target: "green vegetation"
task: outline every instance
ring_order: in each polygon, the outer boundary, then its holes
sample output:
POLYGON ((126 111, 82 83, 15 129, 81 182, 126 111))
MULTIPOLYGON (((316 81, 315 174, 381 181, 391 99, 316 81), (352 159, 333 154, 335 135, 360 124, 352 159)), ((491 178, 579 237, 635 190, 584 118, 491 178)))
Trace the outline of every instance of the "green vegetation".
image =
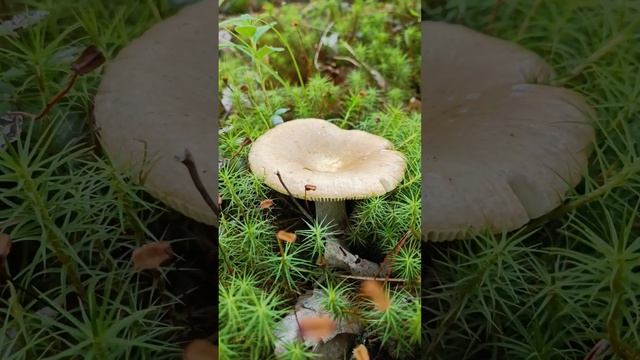
MULTIPOLYGON (((144 192, 141 186, 132 185, 129 174, 113 167, 97 146, 92 120, 92 100, 100 80, 100 70, 81 77, 68 94, 42 120, 25 122, 21 136, 14 142, 0 149, 0 233, 9 234, 12 240, 11 253, 0 258, 0 358, 8 360, 31 359, 172 359, 179 357, 184 343, 192 338, 209 336, 215 332, 215 298, 213 292, 215 247, 203 231, 214 234, 215 229, 203 229, 187 219, 166 210, 144 192), (132 272, 132 249, 158 240, 168 240, 179 257, 169 266, 156 271, 132 272)), ((36 113, 66 85, 71 63, 86 46, 94 43, 109 59, 154 23, 174 13, 177 7, 163 0, 133 2, 89 0, 80 2, 69 0, 25 0, 0 3, 0 23, 26 10, 46 12, 39 21, 14 30, 0 32, 0 116, 12 111, 36 113)))
MULTIPOLYGON (((221 38, 231 40, 220 44, 219 83, 221 104, 219 142, 220 155, 219 190, 223 213, 220 222, 219 243, 220 355, 222 359, 267 359, 273 357, 273 330, 282 316, 291 311, 298 296, 313 288, 321 289, 325 296, 324 307, 337 320, 354 314, 363 321, 365 332, 358 341, 365 343, 371 354, 407 360, 417 355, 421 337, 419 289, 420 267, 420 183, 421 115, 411 109, 412 97, 418 97, 420 58, 419 3, 408 0, 395 1, 393 5, 359 0, 347 5, 340 1, 330 0, 280 6, 264 3, 261 10, 250 15, 221 15, 221 38), (325 119, 345 129, 361 129, 387 138, 406 156, 408 168, 403 181, 397 190, 384 196, 352 203, 349 227, 345 234, 354 253, 380 263, 388 254, 393 260, 393 276, 403 281, 387 284, 393 304, 382 313, 358 294, 359 280, 340 278, 339 272, 322 266, 325 239, 336 231, 332 226, 306 218, 289 203, 289 198, 268 188, 248 170, 247 157, 251 141, 282 121, 309 117, 325 119), (279 246, 276 236, 278 229, 296 233, 297 241, 279 246), (274 202, 271 206, 260 206, 268 198, 274 202)), ((288 345, 283 359, 310 359, 313 355, 300 342, 288 345)), ((311 212, 314 206, 301 201, 311 212)))
POLYGON ((426 252, 431 254, 424 273, 427 285, 424 305, 427 311, 425 348, 430 357, 448 359, 475 358, 582 359, 593 349, 596 353, 595 358, 640 359, 640 145, 640 73, 640 3, 631 1, 588 0, 496 1, 492 0, 464 1, 427 1, 422 14, 428 19, 456 22, 523 45, 545 58, 558 71, 554 84, 567 87, 584 95, 597 111, 597 142, 585 180, 569 197, 566 203, 540 226, 508 234, 480 237, 467 241, 429 245, 426 252))

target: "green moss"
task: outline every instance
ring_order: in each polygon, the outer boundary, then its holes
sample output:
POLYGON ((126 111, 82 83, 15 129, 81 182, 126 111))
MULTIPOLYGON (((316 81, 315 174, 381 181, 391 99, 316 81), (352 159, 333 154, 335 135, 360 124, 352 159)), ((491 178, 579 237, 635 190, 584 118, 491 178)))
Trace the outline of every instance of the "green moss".
POLYGON ((428 267, 426 308, 430 317, 426 321, 427 351, 434 358, 502 358, 581 359, 601 341, 609 343, 601 358, 634 359, 640 358, 640 306, 640 288, 636 281, 640 254, 637 226, 640 176, 639 109, 640 91, 636 69, 640 66, 640 48, 638 44, 640 8, 636 2, 592 0, 582 1, 518 1, 499 2, 486 0, 446 2, 424 8, 424 15, 431 19, 457 22, 517 43, 536 52, 549 62, 558 73, 552 84, 567 87, 584 95, 597 111, 597 141, 584 182, 571 193, 566 204, 538 225, 512 234, 479 237, 473 240, 429 246, 428 251, 433 254, 433 261, 428 267))
MULTIPOLYGON (((335 272, 319 266, 327 236, 336 231, 330 226, 307 219, 290 204, 288 198, 271 190, 254 178, 247 166, 248 145, 246 139, 254 140, 274 125, 272 118, 278 109, 287 109, 277 113, 284 121, 299 118, 319 118, 328 120, 343 128, 364 130, 388 138, 407 156, 408 170, 398 190, 382 197, 355 202, 347 238, 369 250, 361 253, 380 261, 393 250, 405 233, 409 233, 406 250, 400 254, 393 275, 410 281, 391 292, 400 305, 391 312, 391 326, 379 318, 386 315, 371 311, 363 319, 370 328, 370 342, 394 349, 396 358, 412 357, 420 343, 420 336, 409 339, 404 334, 413 304, 418 304, 415 266, 420 266, 420 115, 409 110, 409 99, 418 97, 419 61, 414 46, 419 46, 418 2, 400 0, 395 8, 371 1, 356 1, 348 12, 340 1, 321 1, 310 4, 268 5, 254 17, 253 23, 276 23, 274 28, 263 35, 256 48, 266 45, 292 49, 293 57, 286 51, 274 53, 263 59, 236 50, 223 50, 220 62, 220 75, 233 94, 232 108, 220 124, 220 146, 223 163, 219 177, 223 210, 220 260, 221 294, 226 294, 237 275, 234 269, 251 269, 262 294, 281 294, 287 299, 277 310, 289 312, 298 295, 317 286, 327 294, 325 308, 338 319, 370 309, 367 304, 358 299, 358 283, 351 280, 336 283, 335 272), (297 233, 297 242, 279 246, 275 236, 277 229, 297 233), (316 49, 324 31, 337 42, 324 42, 315 64, 316 49), (275 203, 268 209, 259 209, 260 201, 271 198, 275 203), (301 85, 294 65, 298 65, 303 81, 301 85), (246 228, 251 226, 256 236, 247 236, 246 228), (381 231, 385 232, 384 241, 379 241, 381 231), (384 79, 383 85, 372 70, 384 79), (263 67, 262 76, 255 70, 263 67)), ((260 355, 241 348, 235 334, 236 319, 221 318, 221 337, 230 339, 228 345, 242 358, 261 359, 273 357, 272 343, 265 340, 260 355)), ((292 344, 284 358, 307 358, 301 344, 292 344)), ((312 203, 300 203, 312 210, 312 203)), ((221 93, 220 100, 230 98, 221 93)))

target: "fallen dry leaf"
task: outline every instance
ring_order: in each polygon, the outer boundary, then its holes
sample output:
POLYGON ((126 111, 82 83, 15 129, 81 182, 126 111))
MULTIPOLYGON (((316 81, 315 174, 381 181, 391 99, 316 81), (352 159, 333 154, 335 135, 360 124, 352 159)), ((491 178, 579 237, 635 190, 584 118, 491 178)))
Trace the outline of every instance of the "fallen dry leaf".
POLYGON ((159 268, 161 264, 170 259, 173 253, 169 242, 165 241, 161 241, 144 245, 134 250, 132 255, 132 259, 135 271, 139 271, 159 268))
POLYGON ((79 75, 83 75, 88 73, 94 70, 102 65, 106 60, 104 56, 100 50, 94 45, 90 45, 85 49, 72 65, 72 69, 79 75))
POLYGON ((217 359, 217 346, 213 344, 208 341, 200 339, 196 339, 189 344, 184 350, 183 355, 183 360, 208 360, 217 359))
POLYGON ((383 286, 381 282, 373 280, 364 280, 361 286, 361 294, 368 298, 372 300, 376 307, 380 311, 384 311, 389 308, 391 302, 389 297, 385 291, 383 286))
POLYGON ((417 99, 414 97, 412 97, 409 102, 407 109, 410 112, 420 112, 421 110, 421 101, 417 99))
POLYGON ((301 333, 304 337, 319 338, 323 338, 328 336, 332 334, 335 329, 335 323, 330 317, 326 316, 313 316, 309 317, 306 317, 299 319, 299 324, 301 333))
POLYGON ((8 234, 2 233, 0 233, 0 260, 5 258, 9 255, 11 248, 11 238, 8 234))
POLYGON ((359 345, 353 349, 353 353, 355 360, 368 360, 370 359, 368 351, 366 347, 362 344, 359 345))
POLYGON ((261 200, 260 207, 262 209, 267 209, 271 208, 274 204, 273 200, 269 199, 267 199, 262 201, 261 200))
POLYGON ((279 230, 276 235, 279 241, 284 241, 290 243, 294 243, 296 240, 296 235, 295 233, 291 233, 283 230, 279 230))

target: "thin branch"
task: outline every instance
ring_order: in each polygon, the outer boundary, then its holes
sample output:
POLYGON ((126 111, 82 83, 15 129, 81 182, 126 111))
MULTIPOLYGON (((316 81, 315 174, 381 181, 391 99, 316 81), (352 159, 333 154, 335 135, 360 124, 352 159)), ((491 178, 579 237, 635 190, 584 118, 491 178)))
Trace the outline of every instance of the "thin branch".
POLYGON ((41 111, 38 115, 35 116, 34 120, 38 120, 45 116, 49 112, 53 106, 59 102, 68 92, 72 88, 76 81, 78 77, 78 73, 74 72, 70 78, 65 88, 63 89, 51 99, 41 111))
POLYGON ((393 263, 393 257, 397 255, 400 251, 411 234, 411 231, 407 231, 401 238, 394 248, 384 259, 381 265, 381 270, 386 271, 385 279, 389 279, 391 275, 393 263))
MULTIPOLYGON (((392 282, 405 283, 409 281, 405 279, 395 278, 390 278, 370 277, 366 276, 348 275, 337 274, 336 276, 339 277, 347 279, 362 280, 373 280, 383 282, 392 282)), ((420 280, 419 278, 418 281, 420 280)))
POLYGON ((219 219, 221 212, 220 207, 216 204, 208 193, 201 180, 195 163, 192 156, 191 152, 187 149, 185 149, 185 158, 181 161, 187 168, 194 184, 204 200, 207 204, 212 210, 219 219))
POLYGON ((283 180, 279 171, 277 171, 276 174, 279 180, 279 181, 290 197, 293 203, 298 209, 309 221, 313 221, 313 217, 298 203, 294 197, 285 184, 283 180))
POLYGON ((314 57, 314 65, 318 71, 322 71, 326 69, 326 67, 325 66, 320 64, 319 61, 319 56, 322 46, 322 41, 328 34, 330 30, 333 26, 335 22, 331 22, 324 31, 317 45, 316 50, 314 57))

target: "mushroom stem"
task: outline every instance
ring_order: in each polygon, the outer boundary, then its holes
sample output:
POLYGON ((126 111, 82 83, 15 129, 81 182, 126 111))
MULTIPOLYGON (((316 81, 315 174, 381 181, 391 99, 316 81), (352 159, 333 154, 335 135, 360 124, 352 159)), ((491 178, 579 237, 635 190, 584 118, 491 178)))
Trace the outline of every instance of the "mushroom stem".
POLYGON ((316 219, 325 223, 333 223, 338 229, 342 230, 346 228, 347 222, 347 217, 346 212, 345 201, 318 201, 315 203, 316 215, 316 219))
MULTIPOLYGON (((340 239, 334 236, 328 236, 327 239, 325 253, 325 261, 328 266, 349 270, 355 275, 377 277, 380 273, 380 266, 374 262, 364 259, 351 253, 344 242, 340 239)), ((324 223, 328 222, 335 225, 338 230, 342 231, 346 228, 347 222, 346 208, 344 201, 316 201, 316 220, 324 223)))

